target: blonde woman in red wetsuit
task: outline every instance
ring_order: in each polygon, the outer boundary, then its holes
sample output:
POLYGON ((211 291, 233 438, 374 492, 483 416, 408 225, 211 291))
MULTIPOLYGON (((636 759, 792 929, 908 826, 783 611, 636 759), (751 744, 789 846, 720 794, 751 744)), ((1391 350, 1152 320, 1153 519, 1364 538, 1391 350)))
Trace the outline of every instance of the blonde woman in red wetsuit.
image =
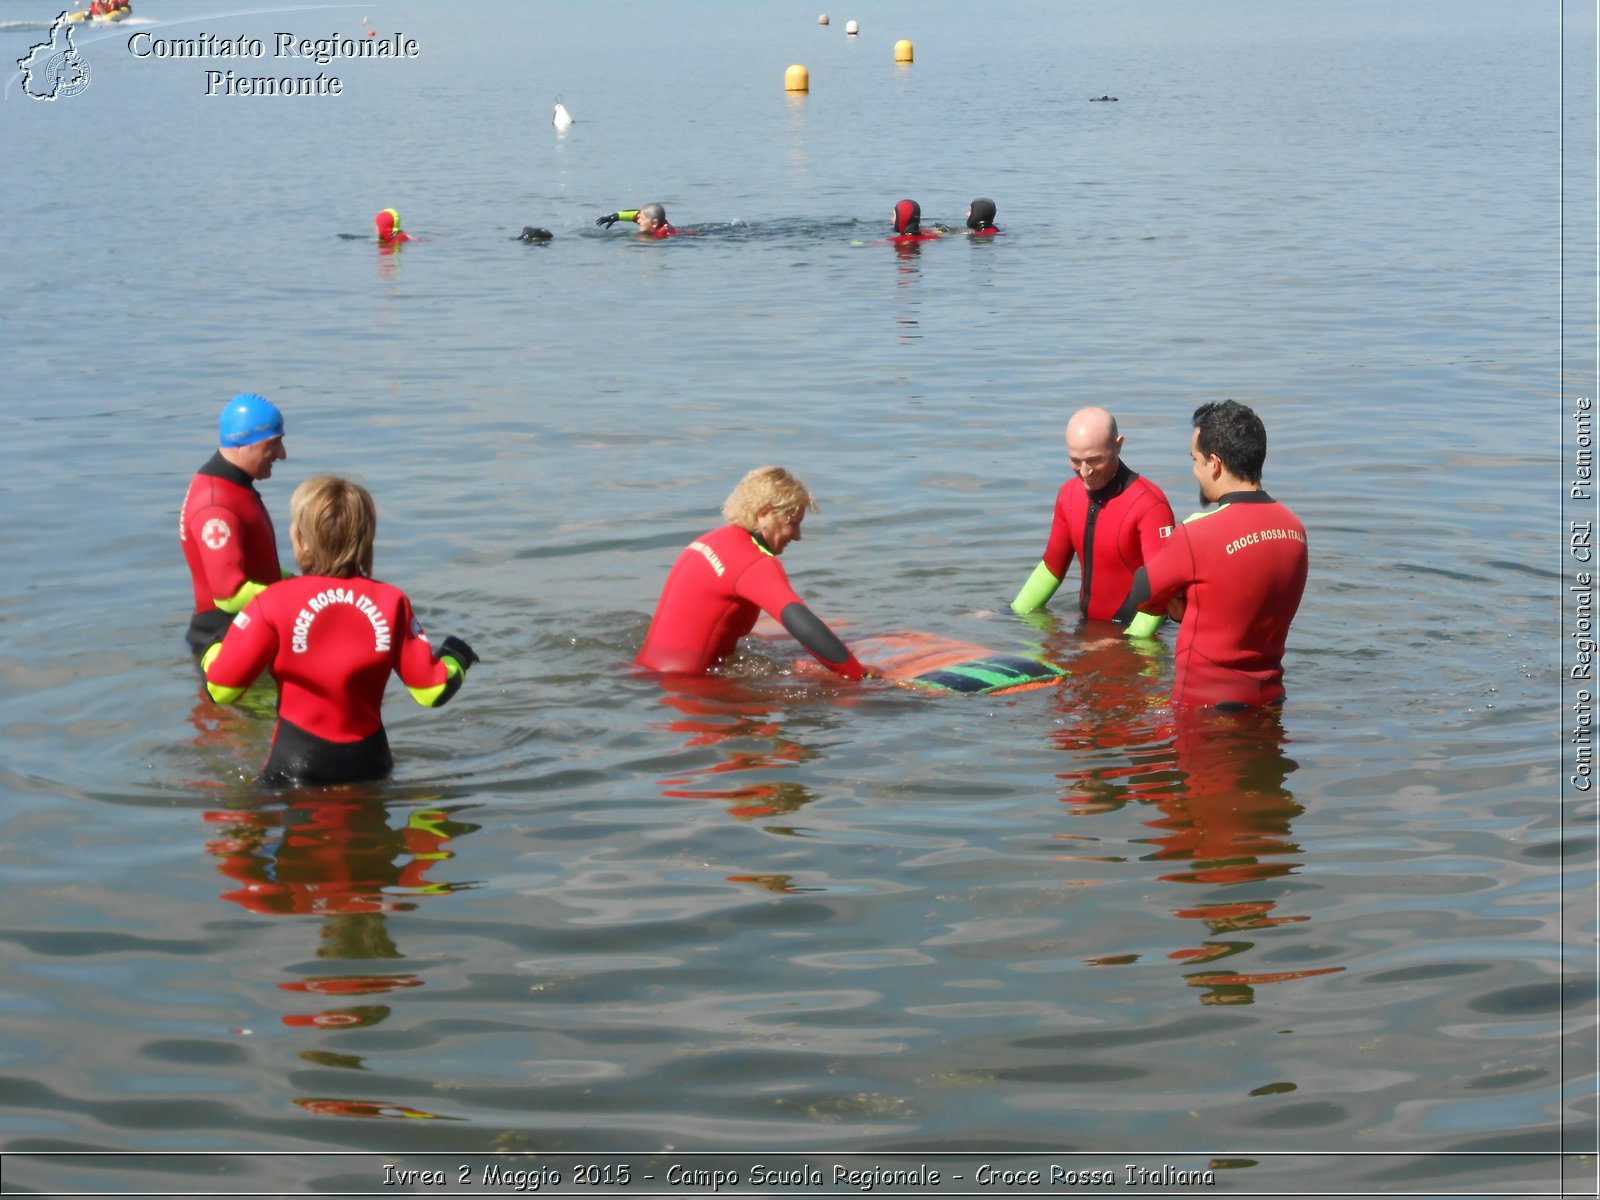
POLYGON ((456 693, 476 655, 464 641, 448 636, 434 652, 412 610, 409 599, 398 588, 371 578, 377 512, 370 493, 358 484, 332 476, 319 476, 302 483, 291 498, 291 543, 303 575, 272 585, 255 598, 202 658, 209 694, 218 702, 234 702, 263 670, 269 669, 280 687, 278 721, 263 778, 270 784, 340 784, 382 778, 394 764, 379 711, 389 675, 396 672, 418 703, 439 708, 456 693))
POLYGON ((701 675, 733 652, 739 639, 751 631, 761 610, 774 617, 826 667, 847 679, 860 679, 867 671, 831 629, 812 613, 793 590, 778 559, 790 542, 801 540, 801 523, 816 501, 802 483, 782 467, 768 466, 751 471, 741 480, 722 507, 726 525, 702 535, 681 552, 668 577, 637 662, 653 671, 701 675))

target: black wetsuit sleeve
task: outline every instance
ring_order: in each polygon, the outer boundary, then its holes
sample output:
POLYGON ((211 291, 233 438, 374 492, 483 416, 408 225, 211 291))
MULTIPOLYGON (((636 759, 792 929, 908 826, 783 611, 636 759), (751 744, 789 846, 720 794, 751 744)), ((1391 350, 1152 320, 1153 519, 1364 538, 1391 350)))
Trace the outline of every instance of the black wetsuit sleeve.
POLYGON ((1134 619, 1142 605, 1150 599, 1150 587, 1147 568, 1141 565, 1134 575, 1129 592, 1123 603, 1112 619, 1117 623, 1126 624, 1134 619))
POLYGON ((832 670, 846 678, 857 679, 865 673, 864 669, 834 632, 802 603, 792 601, 781 610, 780 619, 786 630, 810 652, 832 670))

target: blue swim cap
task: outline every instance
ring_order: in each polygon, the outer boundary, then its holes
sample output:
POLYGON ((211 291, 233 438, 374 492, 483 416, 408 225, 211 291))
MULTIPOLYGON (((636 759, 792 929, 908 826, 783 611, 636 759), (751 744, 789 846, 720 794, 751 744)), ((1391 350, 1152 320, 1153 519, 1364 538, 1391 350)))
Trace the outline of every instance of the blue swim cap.
POLYGON ((219 421, 219 444, 224 447, 244 447, 284 434, 284 425, 281 413, 274 404, 258 394, 242 393, 234 397, 223 409, 219 421))

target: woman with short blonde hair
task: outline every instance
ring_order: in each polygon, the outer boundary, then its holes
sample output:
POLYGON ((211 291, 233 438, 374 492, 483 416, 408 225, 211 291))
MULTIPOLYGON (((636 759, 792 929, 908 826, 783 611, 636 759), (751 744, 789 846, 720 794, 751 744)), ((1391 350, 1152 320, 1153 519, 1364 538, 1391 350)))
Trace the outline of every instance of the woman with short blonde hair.
POLYGON ((269 669, 279 685, 278 720, 263 777, 268 784, 345 784, 381 778, 392 770, 393 760, 381 718, 381 702, 389 674, 397 673, 418 703, 438 708, 454 695, 477 656, 460 638, 445 637, 436 654, 414 615, 409 599, 398 587, 371 578, 377 518, 372 496, 362 485, 334 476, 317 476, 302 483, 291 497, 291 541, 302 575, 276 582, 257 595, 201 658, 209 694, 219 702, 235 702, 262 672, 269 669))
POLYGON ((371 574, 377 518, 375 504, 369 491, 359 484, 329 474, 306 479, 293 493, 290 500, 291 540, 297 562, 305 573, 340 578, 371 574))
POLYGON ((722 516, 730 524, 751 530, 756 529, 762 508, 766 508, 786 517, 817 510, 815 498, 802 482, 781 466, 763 466, 748 472, 736 486, 723 505, 722 516))
POLYGON ((801 525, 808 510, 816 508, 815 498, 801 482, 781 466, 765 466, 746 473, 722 506, 726 526, 705 533, 681 552, 669 574, 637 661, 649 671, 703 675, 735 650, 738 640, 751 631, 760 612, 766 611, 827 668, 848 679, 860 679, 866 669, 827 625, 814 615, 793 590, 778 559, 790 543, 801 540, 801 525))

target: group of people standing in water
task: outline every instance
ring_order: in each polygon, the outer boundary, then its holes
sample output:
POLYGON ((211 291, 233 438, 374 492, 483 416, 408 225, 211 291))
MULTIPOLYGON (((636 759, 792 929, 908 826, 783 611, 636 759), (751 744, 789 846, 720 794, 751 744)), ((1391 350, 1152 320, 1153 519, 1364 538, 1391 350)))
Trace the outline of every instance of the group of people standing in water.
MULTIPOLYGON (((634 224, 641 238, 664 239, 685 232, 670 224, 663 205, 653 201, 636 209, 620 210, 597 217, 594 225, 607 229, 622 221, 634 224)), ((892 234, 885 241, 901 246, 939 238, 953 231, 943 226, 922 227, 920 205, 915 200, 902 199, 894 206, 892 234)), ((972 200, 967 212, 965 233, 977 237, 988 237, 1001 233, 995 224, 997 210, 995 202, 987 197, 972 200)), ((396 209, 388 208, 379 212, 374 219, 379 245, 394 247, 414 239, 401 229, 400 215, 396 209)), ((516 239, 528 243, 550 241, 554 235, 547 229, 525 225, 516 239)))
MULTIPOLYGON (((232 703, 266 670, 278 683, 278 720, 263 777, 269 784, 340 784, 382 778, 393 766, 380 711, 388 676, 396 673, 419 704, 437 708, 453 698, 478 655, 454 635, 432 646, 403 591, 373 578, 376 507, 365 487, 329 474, 306 479, 290 498, 290 544, 299 576, 281 568, 273 524, 256 486, 287 456, 283 413, 267 398, 246 392, 231 399, 219 415, 218 449, 191 479, 178 529, 193 586, 194 607, 187 634, 213 700, 232 703)), ((1276 705, 1284 698, 1282 656, 1308 577, 1307 543, 1301 522, 1261 487, 1267 432, 1257 413, 1229 399, 1193 412, 1189 453, 1202 504, 1217 506, 1178 523, 1162 490, 1122 462, 1123 438, 1111 413, 1093 406, 1074 413, 1064 434, 1072 475, 1059 489, 1044 554, 1010 605, 1018 613, 1034 612, 1052 599, 1075 558, 1080 563, 1077 608, 1082 620, 1116 622, 1132 637, 1151 637, 1165 619, 1177 620, 1173 703, 1237 708, 1276 705)), ((672 565, 636 663, 662 674, 704 675, 733 653, 765 611, 827 669, 850 681, 874 674, 795 592, 780 561, 817 501, 800 480, 780 466, 765 466, 746 473, 722 506, 723 524, 692 540, 672 565)))

